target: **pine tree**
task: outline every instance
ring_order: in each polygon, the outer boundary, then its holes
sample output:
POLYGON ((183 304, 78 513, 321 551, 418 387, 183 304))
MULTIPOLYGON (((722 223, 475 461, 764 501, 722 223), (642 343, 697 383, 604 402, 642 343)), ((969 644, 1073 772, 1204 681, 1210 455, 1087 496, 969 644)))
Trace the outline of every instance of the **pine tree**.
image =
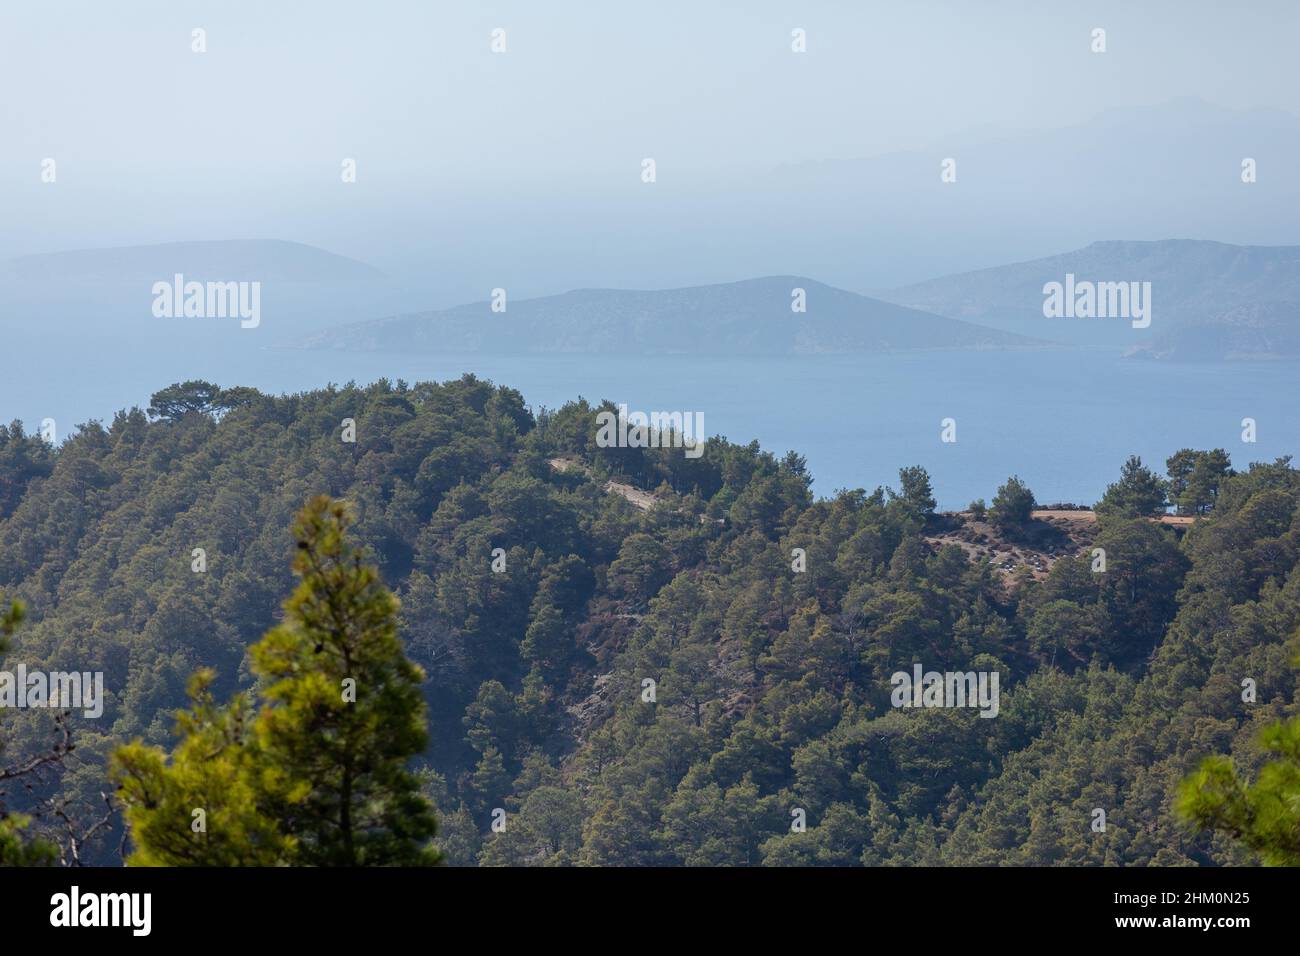
POLYGON ((397 632, 397 601, 346 534, 353 518, 345 505, 320 495, 306 504, 295 526, 298 551, 293 567, 302 580, 285 605, 285 620, 252 649, 253 671, 262 679, 267 706, 258 719, 257 743, 266 760, 267 781, 290 832, 299 837, 298 860, 311 865, 416 865, 436 863, 436 853, 428 846, 436 831, 434 816, 406 762, 427 746, 425 707, 419 689, 424 673, 404 656, 397 632))
POLYGON ((1096 512, 1100 515, 1111 515, 1128 518, 1142 517, 1162 513, 1165 507, 1168 484, 1157 474, 1143 465, 1139 456, 1129 456, 1122 467, 1119 481, 1108 486, 1101 501, 1096 504, 1096 512))
POLYGON ((1300 866, 1300 718, 1268 724, 1259 734, 1260 746, 1279 758, 1264 765, 1253 784, 1240 777, 1231 757, 1219 755, 1206 758, 1197 771, 1182 782, 1174 805, 1179 815, 1201 829, 1225 833, 1257 853, 1266 865, 1300 866))
POLYGON ((1266 865, 1300 866, 1300 719, 1270 724, 1260 734, 1261 745, 1281 758, 1265 765, 1252 785, 1240 779, 1230 756, 1207 757, 1198 771, 1185 780, 1180 790, 1177 807, 1181 815, 1203 829, 1212 829, 1228 834, 1259 854, 1266 865))
POLYGON ((1016 531, 1023 528, 1031 519, 1033 510, 1036 506, 1034 495, 1025 483, 1016 476, 1012 476, 998 489, 989 512, 989 519, 1004 533, 1016 531))
POLYGON ((129 862, 144 865, 431 865, 439 860, 431 841, 437 830, 432 808, 406 764, 427 745, 424 705, 418 688, 423 672, 404 657, 397 633, 397 601, 346 534, 352 520, 347 506, 320 495, 307 503, 294 527, 298 550, 292 567, 302 581, 285 604, 285 619, 250 650, 261 710, 250 724, 248 704, 239 696, 226 709, 215 706, 207 690, 213 675, 201 671, 192 682, 193 710, 179 719, 181 742, 169 761, 163 751, 136 743, 115 752, 113 766, 137 849, 129 862), (195 830, 193 810, 204 810, 206 831, 195 830))
POLYGON ((900 497, 911 515, 923 522, 934 513, 936 505, 928 472, 922 466, 911 466, 900 469, 899 474, 901 488, 900 497))
POLYGON ((136 852, 126 861, 132 866, 271 866, 291 862, 296 842, 269 811, 258 768, 261 759, 255 744, 249 699, 239 694, 227 707, 217 706, 209 690, 216 673, 205 669, 195 673, 188 686, 193 708, 178 715, 177 732, 181 739, 169 761, 163 750, 136 742, 117 749, 112 758, 112 774, 117 785, 136 852))

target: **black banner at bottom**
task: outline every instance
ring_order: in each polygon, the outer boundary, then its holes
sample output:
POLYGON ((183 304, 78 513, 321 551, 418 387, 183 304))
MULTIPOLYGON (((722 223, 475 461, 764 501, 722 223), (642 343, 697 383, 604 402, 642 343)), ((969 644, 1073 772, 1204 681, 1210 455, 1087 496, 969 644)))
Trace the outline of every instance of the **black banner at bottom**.
POLYGON ((515 936, 536 945, 540 934, 588 934, 604 925, 666 932, 704 925, 733 939, 774 932, 785 922, 791 932, 824 930, 849 920, 856 935, 914 933, 920 928, 979 926, 1003 932, 1032 931, 1037 938, 1072 940, 1103 935, 1185 939, 1194 934, 1227 943, 1236 935, 1294 929, 1295 874, 1282 869, 946 869, 698 870, 570 869, 291 870, 83 869, 0 870, 6 940, 14 942, 79 933, 82 942, 118 940, 127 943, 218 943, 255 940, 337 944, 399 938, 404 931, 468 932, 491 946, 515 936))

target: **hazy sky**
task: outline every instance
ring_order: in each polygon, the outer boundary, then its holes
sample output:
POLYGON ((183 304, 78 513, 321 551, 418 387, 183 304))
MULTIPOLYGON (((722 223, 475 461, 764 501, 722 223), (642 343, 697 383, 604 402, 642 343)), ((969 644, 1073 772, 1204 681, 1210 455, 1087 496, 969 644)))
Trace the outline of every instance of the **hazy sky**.
POLYGON ((197 238, 270 237, 331 242, 338 252, 380 259, 384 221, 414 201, 479 202, 523 208, 635 184, 641 157, 655 157, 661 184, 706 189, 793 162, 856 157, 930 145, 963 130, 1060 127, 1079 123, 1105 109, 1197 96, 1229 108, 1272 108, 1298 114, 1300 4, 1197 2, 848 2, 536 2, 176 0, 5 0, 0 12, 0 206, 6 210, 0 256, 84 246, 197 238), (347 156, 358 162, 358 189, 339 193, 340 162, 347 156), (39 182, 40 161, 49 156, 59 163, 57 193, 39 182), (1089 33, 1106 28, 1108 53, 1091 54, 1089 33), (807 30, 808 53, 791 54, 791 29, 807 30), (191 52, 191 29, 207 30, 207 53, 191 52), (505 28, 508 53, 490 52, 490 33, 505 28))
MULTIPOLYGON (((1079 248, 1097 240, 1193 238, 1248 244, 1300 245, 1300 0, 1001 0, 659 0, 638 4, 609 0, 0 0, 0 258, 78 248, 221 239, 281 239, 309 243, 383 268, 386 286, 341 293, 324 281, 295 300, 272 288, 261 332, 200 340, 203 329, 153 323, 147 284, 107 290, 66 280, 53 289, 0 280, 0 323, 13 350, 45 355, 54 328, 66 377, 37 362, 0 381, 3 415, 76 422, 140 401, 165 382, 194 376, 277 389, 366 374, 345 355, 336 370, 308 363, 294 379, 258 350, 306 328, 488 299, 493 288, 509 288, 511 301, 583 287, 660 288, 792 274, 863 292, 1079 248), (960 156, 961 180, 941 185, 940 160, 960 156), (642 158, 655 158, 659 178, 651 189, 640 181, 642 158), (1239 163, 1258 157, 1259 182, 1244 186, 1239 163), (1106 29, 1107 52, 1091 53, 1091 31, 1106 29), (791 52, 793 29, 807 30, 807 53, 791 52), (343 159, 357 160, 357 182, 341 182, 343 159), (493 29, 506 30, 506 54, 490 51, 493 29), (57 162, 57 182, 40 181, 45 158, 57 162), (206 53, 192 52, 193 29, 206 30, 206 53)), ((741 419, 713 418, 714 427, 785 443, 741 419)), ((417 365, 384 362, 384 374, 428 377, 417 365)), ((591 384, 565 380, 565 396, 591 384)))

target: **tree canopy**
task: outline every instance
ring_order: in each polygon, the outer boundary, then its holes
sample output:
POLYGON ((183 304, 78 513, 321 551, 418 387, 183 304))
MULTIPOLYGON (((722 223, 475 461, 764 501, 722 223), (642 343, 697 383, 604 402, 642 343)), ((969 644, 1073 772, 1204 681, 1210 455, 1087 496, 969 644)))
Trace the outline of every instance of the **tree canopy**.
POLYGON ((217 707, 210 691, 212 671, 200 671, 190 682, 191 710, 179 717, 180 744, 172 756, 138 742, 116 750, 112 763, 136 850, 128 862, 143 865, 300 865, 333 866, 432 864, 440 854, 428 843, 437 831, 431 807, 405 763, 427 745, 421 670, 406 659, 397 636, 397 601, 347 534, 353 520, 346 505, 318 495, 307 503, 295 522, 297 588, 285 604, 285 620, 250 649, 259 710, 254 714, 248 696, 239 694, 228 707, 217 707))
MULTIPOLYGON (((1220 865, 1265 859, 1268 845, 1189 828, 1173 807, 1183 780, 1209 755, 1230 755, 1242 788, 1274 785, 1264 766, 1287 758, 1257 734, 1298 710, 1287 644, 1300 622, 1300 474, 1287 459, 1232 468, 1211 452, 1185 454, 1168 471, 1180 510, 1199 461, 1213 491, 1186 499, 1191 525, 1163 525, 1139 507, 1102 516, 1086 549, 1041 544, 1030 489, 1015 477, 1000 488, 977 535, 1004 536, 1041 566, 1008 570, 938 535, 961 516, 930 517, 929 475, 905 469, 899 493, 858 487, 815 498, 803 459, 711 437, 697 459, 672 448, 598 448, 594 405, 583 400, 531 412, 516 391, 470 377, 442 383, 347 385, 280 397, 224 388, 208 405, 153 418, 138 408, 81 428, 54 449, 11 426, 0 433, 0 588, 25 605, 20 644, 26 666, 104 673, 104 716, 74 718, 76 747, 25 787, 7 789, 1 852, 67 843, 45 806, 53 799, 89 833, 103 814, 110 755, 121 785, 110 822, 81 844, 84 861, 115 864, 125 807, 134 863, 428 861, 435 852, 452 865, 682 864, 1220 865), (891 675, 919 664, 927 670, 1000 674, 998 718, 967 708, 897 708, 891 702, 891 675), (1095 809, 1106 810, 1106 830, 1090 828, 1095 809)), ((49 749, 51 714, 18 709, 3 715, 6 767, 49 749)))

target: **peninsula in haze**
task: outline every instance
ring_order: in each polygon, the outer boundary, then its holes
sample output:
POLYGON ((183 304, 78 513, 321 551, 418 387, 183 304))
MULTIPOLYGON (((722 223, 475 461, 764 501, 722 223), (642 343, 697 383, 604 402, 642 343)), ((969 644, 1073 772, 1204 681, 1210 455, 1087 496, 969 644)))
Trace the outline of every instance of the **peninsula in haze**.
POLYGON ((655 355, 715 353, 747 355, 811 354, 937 350, 1033 349, 1047 344, 1033 338, 874 299, 798 276, 775 276, 730 283, 654 291, 582 289, 551 296, 515 301, 480 302, 445 309, 348 324, 301 340, 297 345, 306 348, 426 354, 461 353, 629 353, 655 355))

